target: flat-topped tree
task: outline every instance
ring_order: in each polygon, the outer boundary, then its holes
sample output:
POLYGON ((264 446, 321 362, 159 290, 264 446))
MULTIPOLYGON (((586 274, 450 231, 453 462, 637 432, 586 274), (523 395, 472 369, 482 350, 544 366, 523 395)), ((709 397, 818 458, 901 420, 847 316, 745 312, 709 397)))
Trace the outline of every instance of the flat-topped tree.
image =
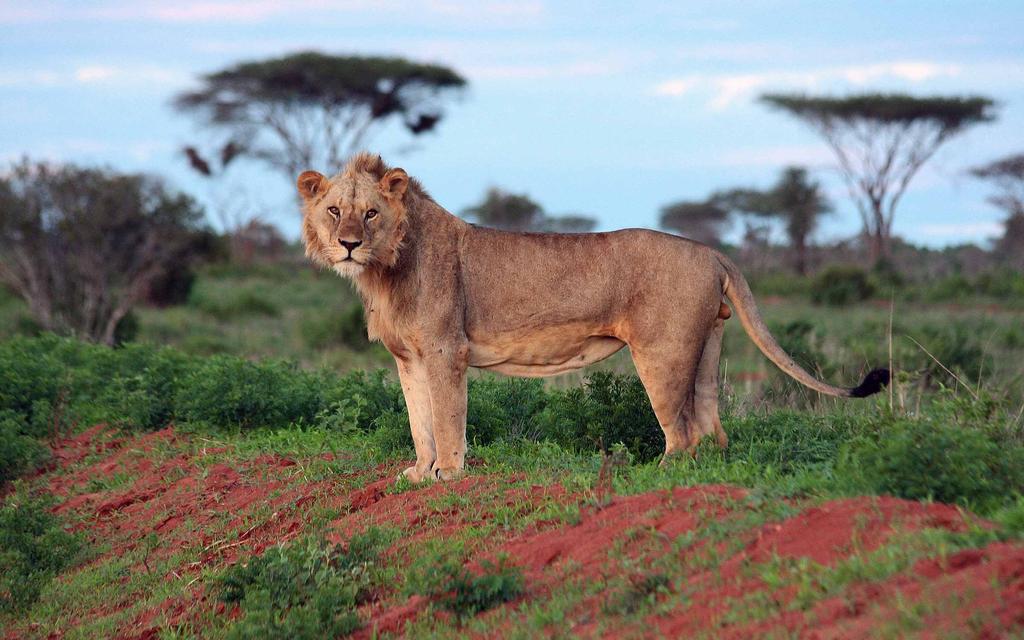
MULTIPOLYGON (((443 117, 443 105, 452 93, 466 86, 466 80, 453 70, 440 65, 418 63, 397 57, 334 56, 315 52, 305 52, 272 59, 242 63, 202 77, 200 88, 179 94, 173 102, 178 110, 196 116, 201 123, 225 134, 233 154, 228 159, 246 157, 262 161, 285 173, 290 183, 302 171, 316 167, 330 171, 340 169, 346 158, 363 146, 374 129, 390 121, 399 121, 413 137, 434 129, 443 117)), ((207 176, 211 165, 191 146, 187 151, 191 166, 207 176)))
POLYGON ((992 182, 999 192, 989 198, 989 202, 1006 212, 1007 216, 1004 222, 1004 232, 1002 237, 996 240, 993 249, 998 256, 1017 268, 1024 268, 1024 154, 1015 154, 992 162, 988 164, 971 169, 971 175, 992 182))
POLYGON ((821 135, 834 153, 851 195, 861 215, 865 234, 870 242, 871 257, 876 262, 888 255, 895 209, 914 175, 944 142, 972 125, 994 120, 993 101, 985 97, 918 97, 902 94, 867 94, 844 97, 819 97, 794 94, 767 94, 760 98, 762 102, 795 116, 821 135))
POLYGON ((721 235, 728 224, 730 215, 729 210, 712 201, 680 201, 663 207, 660 214, 660 227, 667 230, 674 231, 685 237, 713 246, 721 244, 721 235))
POLYGON ((793 253, 793 268, 799 275, 805 275, 807 271, 808 240, 817 227, 821 216, 833 210, 831 204, 817 181, 811 179, 804 167, 789 166, 784 169, 775 185, 768 190, 746 189, 734 189, 713 194, 710 201, 731 212, 767 218, 777 218, 782 221, 793 253))
POLYGON ((476 205, 463 210, 462 215, 480 225, 509 231, 574 233, 590 231, 596 226, 596 219, 579 214, 572 214, 564 216, 552 216, 547 214, 540 205, 525 194, 515 194, 496 187, 492 187, 487 190, 482 201, 476 205))

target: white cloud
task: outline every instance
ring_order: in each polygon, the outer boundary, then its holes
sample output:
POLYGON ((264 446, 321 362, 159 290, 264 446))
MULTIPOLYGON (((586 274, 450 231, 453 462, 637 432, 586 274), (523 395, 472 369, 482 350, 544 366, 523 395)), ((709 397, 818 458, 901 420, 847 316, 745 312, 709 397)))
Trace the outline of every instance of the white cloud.
POLYGON ((654 86, 651 92, 661 96, 678 96, 702 90, 710 94, 707 105, 714 110, 722 110, 761 91, 771 88, 810 89, 830 88, 837 86, 863 86, 885 80, 894 80, 916 84, 939 78, 960 76, 964 70, 960 66, 923 61, 895 61, 874 64, 828 67, 803 71, 774 70, 743 74, 690 75, 664 81, 654 86))
POLYGON ((95 65, 97 66, 86 66, 78 68, 74 73, 74 77, 77 82, 84 83, 104 82, 110 80, 118 74, 118 70, 112 67, 95 65))
POLYGON ((92 64, 84 64, 69 70, 42 69, 21 71, 0 71, 0 86, 15 87, 63 87, 79 85, 100 85, 121 87, 155 85, 165 88, 169 85, 182 85, 187 83, 193 78, 191 74, 181 70, 150 65, 130 66, 125 65, 119 66, 92 64))
POLYGON ((655 95, 664 96, 680 96, 689 92, 701 83, 701 78, 698 76, 687 76, 663 82, 655 86, 653 90, 655 95))

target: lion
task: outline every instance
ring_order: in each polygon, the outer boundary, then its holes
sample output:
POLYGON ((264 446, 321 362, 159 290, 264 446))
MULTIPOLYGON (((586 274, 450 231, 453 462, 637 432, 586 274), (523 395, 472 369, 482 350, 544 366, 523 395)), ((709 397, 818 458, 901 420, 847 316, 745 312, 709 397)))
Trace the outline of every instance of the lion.
POLYGON ((330 179, 315 171, 304 171, 296 180, 303 207, 302 236, 307 256, 317 264, 353 281, 363 301, 370 340, 379 340, 395 358, 416 451, 416 463, 402 472, 412 482, 455 479, 463 475, 466 455, 467 369, 473 367, 515 376, 552 376, 597 363, 627 346, 666 440, 663 462, 680 453, 693 453, 703 436, 714 435, 720 447, 728 443, 718 413, 719 362, 724 324, 734 310, 747 334, 769 360, 801 384, 832 397, 864 397, 880 391, 889 381, 888 369, 875 369, 855 389, 840 388, 820 381, 799 366, 777 343, 762 320, 746 280, 729 258, 706 245, 677 236, 645 229, 580 234, 516 233, 475 226, 444 210, 404 169, 388 167, 379 156, 362 153, 350 160, 340 174, 330 179))

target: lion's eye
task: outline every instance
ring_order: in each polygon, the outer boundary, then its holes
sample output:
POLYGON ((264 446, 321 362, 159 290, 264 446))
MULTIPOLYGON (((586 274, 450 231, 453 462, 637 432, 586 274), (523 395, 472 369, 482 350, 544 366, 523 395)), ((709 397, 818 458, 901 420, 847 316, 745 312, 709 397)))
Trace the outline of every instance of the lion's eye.
POLYGON ((340 215, 340 210, 338 207, 334 206, 330 206, 327 210, 332 216, 337 217, 340 215))
POLYGON ((366 220, 370 220, 374 218, 378 215, 378 211, 375 209, 370 209, 365 213, 365 218, 366 220))

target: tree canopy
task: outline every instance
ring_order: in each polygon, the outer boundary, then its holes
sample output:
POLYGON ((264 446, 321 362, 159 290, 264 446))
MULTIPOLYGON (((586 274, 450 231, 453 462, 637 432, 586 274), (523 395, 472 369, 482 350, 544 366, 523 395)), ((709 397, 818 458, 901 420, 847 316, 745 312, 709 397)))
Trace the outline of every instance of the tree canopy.
MULTIPOLYGON (((396 119, 414 137, 434 129, 443 117, 443 103, 451 92, 463 88, 467 81, 453 70, 440 65, 419 63, 396 57, 334 56, 316 52, 302 52, 278 58, 246 62, 202 77, 200 88, 179 94, 173 102, 180 111, 196 116, 200 122, 226 134, 227 142, 218 150, 222 155, 231 148, 229 160, 240 155, 259 159, 293 177, 303 170, 313 168, 329 171, 338 169, 347 157, 361 148, 374 126, 396 119)), ((193 146, 188 160, 197 171, 209 170, 209 162, 193 146)))
POLYGON ((1024 154, 1015 154, 972 169, 971 174, 978 178, 990 181, 997 187, 998 192, 989 198, 989 202, 1006 212, 1003 235, 995 240, 994 251, 1001 258, 1018 268, 1024 268, 1024 154))
POLYGON ((950 97, 942 96, 920 97, 903 94, 866 94, 843 97, 826 97, 795 94, 765 94, 759 99, 766 104, 795 116, 821 135, 835 155, 849 190, 860 212, 865 234, 870 240, 872 258, 877 261, 888 253, 895 210, 914 175, 945 141, 972 125, 995 119, 993 100, 980 96, 950 97))
POLYGON ((578 214, 559 216, 547 215, 539 204, 524 194, 515 194, 493 187, 488 189, 482 201, 477 205, 464 209, 462 215, 483 226, 512 231, 555 232, 566 233, 591 231, 597 223, 593 218, 578 214))
POLYGON ((730 212, 761 217, 781 219, 794 255, 794 269, 801 274, 806 273, 808 240, 816 228, 821 216, 831 210, 831 204, 822 191, 819 183, 810 179, 805 168, 792 166, 784 169, 775 185, 767 190, 747 189, 734 189, 713 194, 709 201, 730 212))
POLYGON ((718 203, 709 201, 680 201, 663 207, 660 216, 660 224, 661 228, 674 231, 688 238, 711 245, 720 244, 722 233, 728 224, 730 212, 718 203))
POLYGON ((989 199, 993 204, 1011 214, 1024 214, 1024 154, 1017 154, 1008 156, 985 165, 971 169, 971 174, 980 179, 991 181, 999 189, 999 193, 989 199))

